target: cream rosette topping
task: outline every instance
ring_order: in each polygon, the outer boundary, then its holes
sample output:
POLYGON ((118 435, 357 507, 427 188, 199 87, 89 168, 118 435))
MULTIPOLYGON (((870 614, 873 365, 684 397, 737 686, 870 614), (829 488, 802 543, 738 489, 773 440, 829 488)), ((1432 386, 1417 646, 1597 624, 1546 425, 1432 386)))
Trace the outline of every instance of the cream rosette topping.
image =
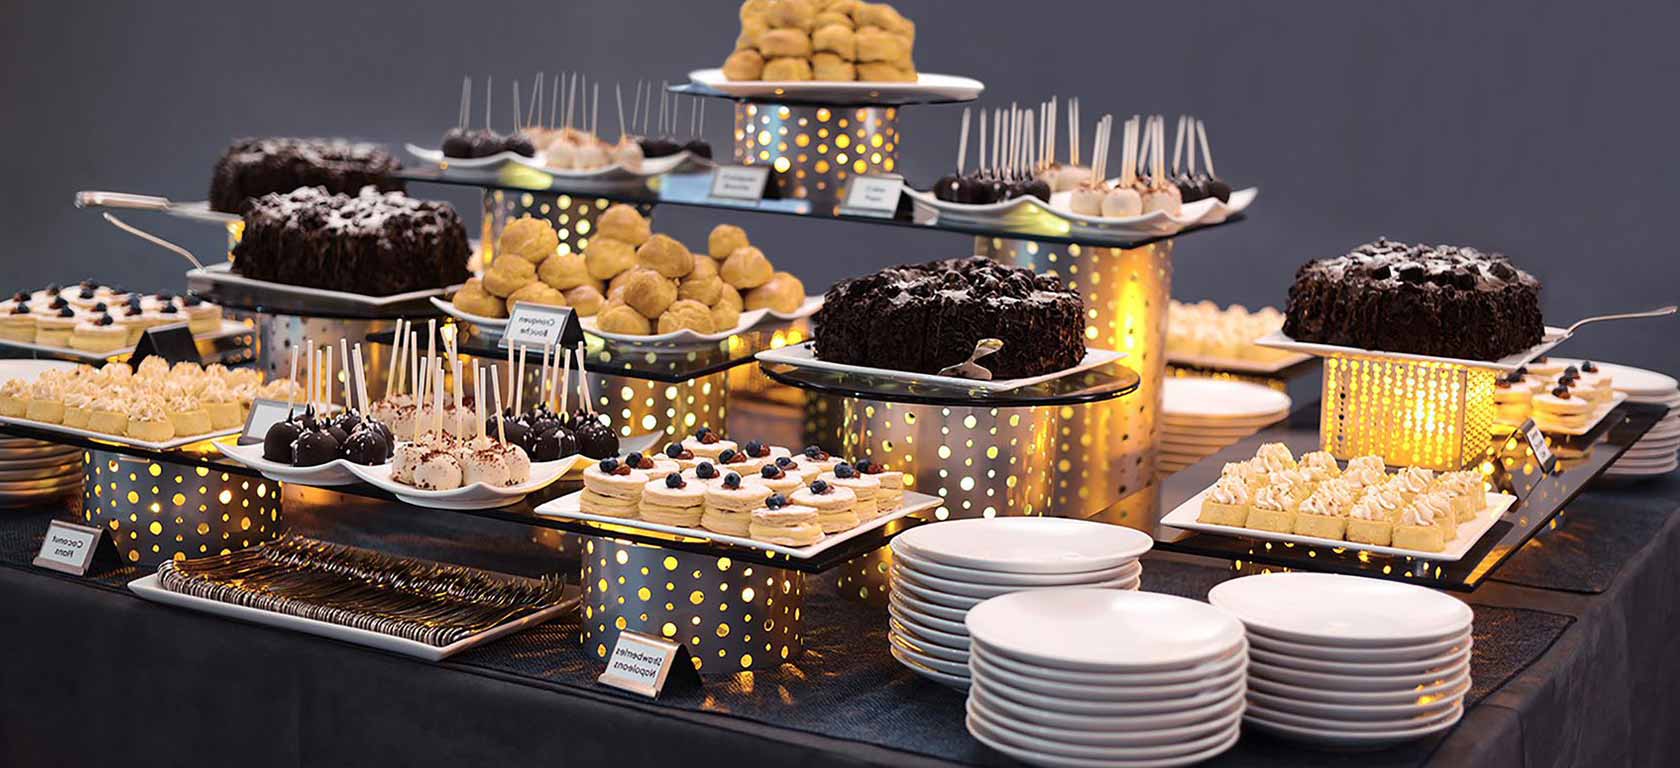
POLYGON ((1358 515, 1364 519, 1393 519, 1405 505, 1405 497, 1398 489, 1386 484, 1368 488, 1355 506, 1366 505, 1380 513, 1370 517, 1358 515))
POLYGON ((1208 498, 1215 502, 1230 505, 1241 505, 1250 503, 1251 494, 1245 480, 1237 475, 1223 476, 1210 490, 1208 498))
POLYGON ((1250 460, 1236 462, 1228 462, 1221 469, 1221 480, 1231 478, 1248 485, 1255 485, 1263 481, 1265 475, 1263 467, 1250 460))
POLYGON ((1263 445, 1258 449, 1255 458, 1270 472, 1286 469, 1295 469, 1298 465, 1291 451, 1283 443, 1268 443, 1263 445))
POLYGON ((1284 511, 1290 509, 1294 501, 1292 486, 1285 484, 1272 484, 1258 490, 1254 495, 1253 506, 1264 509, 1278 511, 1284 511))
POLYGON ((1301 503, 1299 511, 1303 513, 1330 516, 1346 516, 1355 499, 1354 489, 1339 479, 1335 479, 1323 483, 1306 499, 1301 503))
POLYGON ((1455 494, 1479 496, 1485 493, 1483 482, 1480 473, 1473 470, 1464 470, 1442 474, 1438 479, 1439 486, 1443 489, 1455 494))
POLYGON ((1432 484, 1434 479, 1434 474, 1431 470, 1415 467, 1408 467, 1399 471, 1391 481, 1402 493, 1411 494, 1420 494, 1426 492, 1432 484))
POLYGON ((1386 469, 1381 458, 1374 456, 1360 456, 1349 461, 1348 465, 1341 475, 1343 479, 1349 480, 1362 487, 1376 485, 1384 482, 1386 475, 1386 469))
POLYGON ((1443 493, 1433 492, 1418 496, 1401 514, 1401 523, 1421 526, 1434 525, 1439 520, 1453 520, 1450 497, 1443 493))
POLYGON ((1311 481, 1318 482, 1339 477, 1341 473, 1341 469, 1332 455, 1324 451, 1314 451, 1303 455, 1299 462, 1299 468, 1311 481))
POLYGON ((30 398, 38 400, 61 400, 64 389, 64 383, 58 379, 42 376, 36 380, 29 390, 30 398))

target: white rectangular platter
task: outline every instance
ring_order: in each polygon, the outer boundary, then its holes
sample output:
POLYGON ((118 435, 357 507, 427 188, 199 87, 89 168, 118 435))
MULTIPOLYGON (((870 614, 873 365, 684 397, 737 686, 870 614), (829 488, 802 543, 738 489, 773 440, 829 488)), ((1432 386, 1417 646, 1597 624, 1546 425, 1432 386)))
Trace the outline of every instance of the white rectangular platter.
POLYGON ((0 423, 12 424, 46 430, 117 444, 130 446, 148 450, 164 451, 182 447, 214 438, 238 434, 243 427, 227 429, 189 436, 180 436, 166 442, 152 442, 139 440, 120 435, 115 435, 84 429, 67 427, 61 424, 41 422, 23 418, 0 416, 0 423))
MULTIPOLYGON (((932 384, 997 392, 1004 392, 1053 380, 1107 364, 1126 357, 1126 353, 1111 350, 1088 348, 1085 357, 1077 364, 1069 368, 1035 377, 988 381, 839 363, 818 358, 814 352, 814 340, 760 352, 754 357, 762 363, 786 364, 796 367, 844 372, 906 382, 932 384)), ((979 362, 984 365, 984 357, 979 362)))
POLYGON ((434 662, 440 661, 460 652, 550 620, 577 606, 582 593, 568 587, 566 598, 556 605, 441 647, 371 631, 174 592, 160 586, 158 574, 153 573, 130 582, 128 588, 145 600, 243 621, 320 636, 434 662))
POLYGON ((1459 524, 1457 537, 1448 543, 1443 552, 1429 552, 1391 547, 1365 545, 1344 540, 1335 540, 1238 527, 1204 523, 1197 520, 1203 498, 1210 489, 1205 489, 1174 509, 1161 520, 1164 525, 1182 529, 1240 537, 1292 543, 1325 548, 1344 548, 1386 555, 1406 556, 1428 561, 1453 562, 1462 559, 1474 545, 1511 506, 1516 500, 1515 496, 1499 493, 1488 493, 1487 507, 1471 521, 1459 524))
POLYGON ((557 498, 535 508, 534 513, 543 516, 588 521, 641 530, 702 539, 783 554, 795 559, 809 559, 848 540, 881 527, 890 522, 913 514, 937 508, 942 502, 938 497, 906 490, 901 508, 873 519, 844 532, 826 535, 817 543, 803 547, 792 547, 696 528, 660 524, 642 520, 625 519, 583 512, 578 506, 582 491, 557 498))
POLYGON ((1268 347, 1300 352, 1320 356, 1366 356, 1404 361, 1442 363, 1507 371, 1513 370, 1544 354, 1567 338, 1565 329, 1548 326, 1543 331, 1543 339, 1539 344, 1495 361, 1463 359, 1364 349, 1317 343, 1296 341, 1280 331, 1255 340, 1255 344, 1268 347))

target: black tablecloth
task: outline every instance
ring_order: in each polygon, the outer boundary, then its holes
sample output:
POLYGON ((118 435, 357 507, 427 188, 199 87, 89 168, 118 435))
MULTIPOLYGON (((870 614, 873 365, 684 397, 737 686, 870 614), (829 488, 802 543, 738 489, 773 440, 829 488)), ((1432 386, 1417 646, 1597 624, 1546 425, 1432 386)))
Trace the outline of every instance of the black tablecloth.
MULTIPOLYGON (((887 653, 879 611, 817 590, 807 603, 807 655, 796 665, 708 680, 705 691, 649 702, 596 685, 599 664, 578 649, 574 622, 553 623, 434 665, 339 643, 148 604, 122 590, 134 568, 77 580, 26 566, 46 516, 0 518, 0 626, 9 650, 0 659, 0 765, 472 765, 792 763, 802 765, 1010 763, 969 739, 961 726, 962 696, 899 669, 887 653)), ((1355 755, 1319 752, 1252 733, 1212 765, 1659 765, 1680 763, 1680 662, 1667 653, 1668 639, 1680 625, 1680 571, 1668 565, 1680 550, 1680 483, 1665 482, 1582 496, 1563 521, 1510 562, 1523 566, 1506 578, 1557 590, 1491 582, 1469 598, 1476 614, 1472 704, 1462 724, 1445 736, 1381 752, 1355 755)), ((484 539, 500 535, 527 572, 546 561, 520 527, 467 525, 445 515, 403 522, 402 549, 418 555, 433 550, 436 537, 474 540, 467 558, 480 566, 500 559, 484 539)), ((1233 572, 1217 563, 1154 555, 1146 563, 1144 588, 1198 597, 1233 572)), ((334 532, 353 542, 378 537, 376 518, 365 515, 354 528, 334 532)))

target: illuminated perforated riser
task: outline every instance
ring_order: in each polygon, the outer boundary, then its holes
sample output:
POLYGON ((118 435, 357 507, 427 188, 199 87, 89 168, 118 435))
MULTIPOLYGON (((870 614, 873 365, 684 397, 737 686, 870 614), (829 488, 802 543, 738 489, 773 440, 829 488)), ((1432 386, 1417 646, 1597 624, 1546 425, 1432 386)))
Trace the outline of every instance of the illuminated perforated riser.
MULTIPOLYGON (((494 248, 505 224, 526 215, 546 220, 555 227, 560 240, 558 253, 581 253, 586 249, 598 216, 614 203, 608 199, 564 194, 521 192, 505 190, 485 190, 482 199, 481 237, 484 265, 494 260, 494 248)), ((652 205, 636 205, 644 216, 651 216, 652 205)))
POLYGON ((797 659, 802 651, 804 573, 606 538, 585 537, 581 582, 585 590, 580 640, 586 652, 604 660, 623 629, 674 639, 687 645, 698 669, 704 674, 727 674, 743 670, 772 668, 797 659))
MULTIPOLYGON (((1052 500, 1054 447, 1061 424, 1061 408, 971 408, 905 404, 848 399, 843 401, 843 455, 872 458, 906 473, 905 488, 940 497, 943 502, 931 515, 937 520, 988 517, 1057 514, 1052 500)), ((837 567, 834 582, 844 595, 869 601, 884 600, 890 551, 885 548, 837 567)))
POLYGON ((280 529, 281 485, 271 480, 104 451, 87 452, 83 518, 88 524, 107 528, 124 560, 149 568, 170 559, 184 559, 232 552, 275 537, 280 529))
MULTIPOLYGON (((607 416, 611 427, 623 438, 657 432, 673 438, 690 434, 702 425, 724 430, 728 395, 728 376, 726 372, 701 377, 680 383, 673 383, 614 376, 590 375, 590 384, 596 411, 607 416)), ((661 438, 656 445, 662 448, 667 440, 661 438)))
MULTIPOLYGON (((364 320, 323 317, 307 317, 285 314, 249 311, 228 307, 223 310, 228 318, 248 323, 252 328, 252 343, 255 365, 269 380, 288 378, 291 352, 307 341, 335 346, 334 367, 343 370, 337 358, 336 346, 339 339, 347 339, 351 345, 361 341, 366 370, 367 387, 371 397, 378 397, 383 393, 391 348, 387 345, 370 344, 365 341, 369 334, 394 330, 395 320, 364 320)), ((343 389, 340 383, 334 394, 337 401, 343 403, 343 389)), ((336 377, 342 381, 342 372, 336 377)))
MULTIPOLYGON (((1065 516, 1092 515, 1154 481, 1162 378, 1165 372, 1166 313, 1171 289, 1173 242, 1167 241, 1128 250, 989 238, 976 238, 976 252, 1002 262, 1058 274, 1069 288, 1081 293, 1087 312, 1086 340, 1089 346, 1126 352, 1123 364, 1140 374, 1140 389, 1128 396, 1098 404, 1062 408, 1054 449, 1056 476, 1050 514, 1065 516)), ((1152 527, 1154 519, 1138 519, 1138 527, 1152 527)))
POLYGON ((807 199, 820 206, 837 207, 848 180, 854 176, 896 172, 900 138, 895 107, 824 107, 739 103, 735 107, 734 157, 737 164, 772 167, 767 195, 790 199, 807 199))
POLYGON ((1333 356, 1325 358, 1320 433, 1323 448, 1341 460, 1369 454, 1381 456, 1387 464, 1449 470, 1480 464, 1488 452, 1495 408, 1493 400, 1495 370, 1443 363, 1404 361, 1370 357, 1333 356))

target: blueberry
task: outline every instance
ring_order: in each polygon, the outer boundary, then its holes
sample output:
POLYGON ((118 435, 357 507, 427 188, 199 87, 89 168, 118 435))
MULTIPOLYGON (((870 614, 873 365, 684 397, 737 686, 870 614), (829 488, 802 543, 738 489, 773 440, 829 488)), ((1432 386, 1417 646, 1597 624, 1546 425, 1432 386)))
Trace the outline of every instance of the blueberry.
POLYGON ((731 472, 723 477, 723 484, 726 488, 737 489, 740 487, 742 479, 740 475, 734 472, 731 472))
POLYGON ((718 458, 721 463, 735 463, 739 457, 739 455, 737 451, 733 449, 726 449, 720 453, 718 458))
POLYGON ((1595 373, 1599 370, 1598 366, 1591 361, 1583 361, 1580 367, 1581 372, 1595 373))
POLYGON ((853 465, 860 474, 869 474, 873 463, 868 459, 863 459, 853 462, 853 465))
POLYGON ((718 476, 716 468, 709 462, 700 462, 695 469, 697 477, 704 479, 711 479, 718 476))
POLYGON ((1552 396, 1562 399, 1570 399, 1570 391, 1568 387, 1560 385, 1554 388, 1551 392, 1552 396))
POLYGON ((829 490, 829 484, 821 479, 811 482, 810 487, 811 492, 818 494, 826 494, 829 490))
POLYGON ((768 479, 778 479, 786 475, 781 468, 773 464, 763 466, 761 470, 761 476, 768 479))
POLYGON ((626 456, 625 464, 633 468, 641 468, 643 463, 643 456, 637 452, 632 452, 626 456))
POLYGON ((842 462, 834 467, 833 473, 838 478, 851 478, 856 476, 856 472, 852 465, 842 462))
POLYGON ((1564 374, 1570 376, 1576 376, 1580 373, 1580 369, 1573 365, 1565 367, 1564 374))
POLYGON ((668 457, 674 459, 680 458, 684 448, 678 443, 671 443, 666 446, 664 453, 668 457))
POLYGON ((758 457, 766 455, 767 452, 763 443, 757 440, 751 440, 746 443, 744 447, 745 453, 749 456, 758 457))
POLYGON ((791 469, 796 467, 796 462, 789 457, 778 457, 775 461, 775 466, 784 469, 791 469))
POLYGON ((803 451, 803 455, 814 460, 819 460, 826 457, 825 451, 818 447, 813 445, 806 447, 803 451))
POLYGON ((667 488, 676 489, 684 487, 685 482, 680 474, 674 472, 668 474, 665 479, 665 484, 667 488))
POLYGON ((765 502, 766 507, 773 510, 780 509, 787 505, 787 499, 781 494, 773 494, 765 502))
POLYGON ((616 470, 620 463, 616 459, 610 458, 600 460, 598 467, 602 472, 610 474, 616 470))

